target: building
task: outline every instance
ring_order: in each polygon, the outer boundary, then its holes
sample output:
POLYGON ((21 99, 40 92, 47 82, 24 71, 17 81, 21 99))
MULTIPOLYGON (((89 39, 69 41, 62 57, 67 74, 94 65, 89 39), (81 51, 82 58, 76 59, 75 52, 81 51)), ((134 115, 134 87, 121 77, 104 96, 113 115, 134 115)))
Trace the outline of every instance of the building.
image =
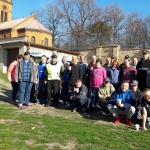
POLYGON ((54 48, 52 46, 52 35, 49 30, 36 19, 32 13, 29 17, 28 17, 12 20, 12 8, 13 4, 12 0, 0 0, 0 71, 6 74, 9 64, 16 58, 14 57, 18 54, 22 54, 26 51, 29 50, 30 53, 37 58, 41 57, 42 55, 46 55, 50 57, 53 50, 57 50, 59 54, 58 56, 60 60, 62 58, 61 57, 65 55, 69 57, 71 60, 72 55, 77 55, 80 53, 60 49, 54 48))

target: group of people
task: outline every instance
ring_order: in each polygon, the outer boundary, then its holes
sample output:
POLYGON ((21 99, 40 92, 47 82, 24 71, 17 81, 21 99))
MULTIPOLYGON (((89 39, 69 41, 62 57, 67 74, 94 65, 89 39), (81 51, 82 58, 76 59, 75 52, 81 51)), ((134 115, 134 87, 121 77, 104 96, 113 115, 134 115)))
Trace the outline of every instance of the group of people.
POLYGON ((20 54, 16 56, 16 60, 9 65, 8 72, 8 79, 11 83, 12 87, 12 99, 15 104, 16 102, 17 92, 19 96, 17 106, 21 109, 25 106, 31 107, 33 105, 29 102, 33 102, 36 104, 41 104, 47 107, 51 106, 58 107, 59 100, 62 99, 62 104, 66 107, 71 107, 71 109, 74 113, 78 108, 84 111, 92 110, 96 107, 102 110, 104 114, 111 114, 114 118, 114 123, 117 124, 119 123, 122 116, 124 117, 127 125, 131 125, 131 119, 138 119, 138 117, 142 116, 142 126, 143 130, 148 130, 150 123, 150 66, 150 62, 147 50, 143 50, 142 58, 139 62, 135 57, 132 61, 128 55, 124 56, 124 61, 121 65, 116 58, 106 57, 106 63, 102 65, 102 60, 94 55, 92 58, 91 63, 87 64, 84 59, 83 55, 80 56, 79 61, 77 56, 72 56, 72 61, 68 61, 67 57, 63 55, 61 62, 57 59, 58 55, 57 51, 52 51, 52 55, 49 59, 44 54, 41 58, 41 61, 37 63, 34 61, 34 57, 30 55, 28 51, 24 53, 24 56, 20 55, 20 54))

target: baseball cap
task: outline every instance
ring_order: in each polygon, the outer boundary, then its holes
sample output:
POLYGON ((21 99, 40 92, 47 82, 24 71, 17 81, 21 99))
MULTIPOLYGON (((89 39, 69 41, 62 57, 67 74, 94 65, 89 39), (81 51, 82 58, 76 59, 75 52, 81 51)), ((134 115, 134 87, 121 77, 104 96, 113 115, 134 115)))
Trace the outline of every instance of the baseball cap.
POLYGON ((137 80, 133 80, 131 83, 131 85, 136 85, 137 86, 138 85, 138 81, 137 80))
POLYGON ((110 80, 107 76, 105 79, 104 77, 104 82, 108 82, 109 84, 110 80))
POLYGON ((50 57, 53 58, 57 58, 57 55, 54 54, 50 57))
POLYGON ((130 58, 129 55, 127 55, 123 58, 126 59, 130 58))
POLYGON ((148 54, 148 50, 144 50, 143 53, 144 54, 148 54))

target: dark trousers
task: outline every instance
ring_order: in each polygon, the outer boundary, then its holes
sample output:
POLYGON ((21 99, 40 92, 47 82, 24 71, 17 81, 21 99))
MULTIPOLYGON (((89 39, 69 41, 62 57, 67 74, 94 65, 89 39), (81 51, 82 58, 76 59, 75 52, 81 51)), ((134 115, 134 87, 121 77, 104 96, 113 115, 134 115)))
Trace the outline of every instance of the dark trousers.
POLYGON ((12 88, 12 100, 16 101, 14 100, 16 100, 16 96, 19 90, 19 86, 17 82, 11 82, 12 88))
POLYGON ((35 83, 33 83, 30 96, 30 102, 33 102, 34 104, 35 100, 35 96, 34 98, 35 90, 35 83))
POLYGON ((98 101, 98 92, 99 88, 96 88, 92 87, 92 103, 96 104, 98 101))
POLYGON ((53 103, 56 104, 59 102, 60 94, 60 88, 59 87, 60 81, 56 80, 51 80, 47 81, 47 103, 51 104, 50 103, 52 102, 51 98, 53 98, 53 103), (53 91, 53 95, 52 93, 53 91))
POLYGON ((108 103, 107 102, 99 101, 99 106, 101 106, 103 111, 108 114, 109 112, 107 108, 108 103))
POLYGON ((116 90, 117 89, 120 87, 120 83, 112 83, 112 84, 116 90))
POLYGON ((63 102, 68 102, 68 82, 64 82, 62 85, 62 96, 63 102))

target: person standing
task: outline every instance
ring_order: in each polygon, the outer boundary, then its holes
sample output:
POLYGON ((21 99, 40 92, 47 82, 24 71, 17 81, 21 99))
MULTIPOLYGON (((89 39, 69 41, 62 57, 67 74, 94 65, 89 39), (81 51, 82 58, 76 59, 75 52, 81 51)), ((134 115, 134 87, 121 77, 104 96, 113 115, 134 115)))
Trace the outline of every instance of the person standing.
POLYGON ((46 62, 47 58, 44 54, 41 58, 41 61, 37 67, 39 81, 37 91, 38 89, 37 99, 36 104, 40 104, 38 103, 42 104, 46 104, 47 90, 47 85, 45 83, 45 78, 46 66, 46 62))
POLYGON ((36 66, 34 62, 30 60, 30 52, 26 51, 24 54, 24 59, 21 59, 18 63, 15 70, 15 82, 18 82, 19 86, 19 101, 18 106, 20 109, 23 108, 24 101, 25 99, 25 105, 30 107, 33 105, 29 103, 30 98, 30 94, 33 83, 33 82, 37 82, 37 73, 36 66))
POLYGON ((87 82, 88 94, 89 98, 91 96, 91 92, 90 81, 91 72, 96 65, 96 56, 94 55, 93 54, 91 63, 88 64, 86 72, 87 76, 87 82))
POLYGON ((123 68, 122 66, 121 75, 121 81, 128 81, 129 83, 133 81, 131 80, 136 80, 137 76, 137 72, 135 68, 131 65, 130 64, 131 61, 129 57, 128 59, 125 59, 124 62, 125 66, 123 68))
POLYGON ((112 58, 108 57, 106 58, 106 62, 103 66, 106 70, 107 75, 108 73, 108 69, 111 67, 112 63, 111 59, 112 58))
POLYGON ((68 66, 68 70, 69 80, 69 90, 74 86, 75 82, 77 79, 81 79, 82 81, 82 69, 80 65, 79 66, 77 56, 73 56, 72 59, 72 65, 70 66, 68 66))
POLYGON ((19 87, 18 83, 16 83, 14 78, 16 66, 19 60, 20 60, 24 57, 20 54, 19 53, 16 57, 16 59, 9 65, 8 70, 8 79, 11 83, 12 89, 12 101, 15 105, 16 101, 16 96, 18 92, 19 88, 19 87))
POLYGON ((142 92, 146 87, 146 83, 147 75, 147 71, 150 66, 150 62, 148 54, 148 50, 144 50, 143 53, 143 57, 142 58, 138 63, 136 67, 137 71, 137 79, 139 83, 139 88, 142 92))
POLYGON ((81 66, 82 70, 82 85, 83 83, 86 87, 87 85, 87 75, 86 71, 87 67, 87 63, 84 62, 84 56, 82 56, 84 55, 80 56, 80 60, 79 65, 81 66))
POLYGON ((58 101, 59 103, 60 93, 60 77, 62 69, 62 65, 61 64, 57 62, 57 56, 53 54, 51 57, 51 59, 50 63, 46 65, 45 80, 45 84, 47 84, 47 102, 45 106, 45 107, 49 107, 53 103, 54 107, 57 107, 58 101), (52 99, 51 98, 53 98, 53 102, 52 99))
POLYGON ((110 79, 110 83, 114 86, 115 89, 119 88, 120 84, 120 72, 121 68, 120 70, 118 60, 114 59, 113 63, 112 61, 112 66, 108 69, 107 73, 107 77, 110 79))
POLYGON ((92 101, 93 107, 95 107, 97 103, 98 99, 98 91, 101 84, 103 84, 104 79, 106 76, 106 72, 105 68, 102 67, 102 61, 101 59, 97 59, 96 62, 96 67, 93 68, 91 72, 90 80, 92 95, 92 101))
POLYGON ((132 66, 136 69, 137 63, 138 63, 138 59, 137 58, 133 58, 132 62, 132 66))

